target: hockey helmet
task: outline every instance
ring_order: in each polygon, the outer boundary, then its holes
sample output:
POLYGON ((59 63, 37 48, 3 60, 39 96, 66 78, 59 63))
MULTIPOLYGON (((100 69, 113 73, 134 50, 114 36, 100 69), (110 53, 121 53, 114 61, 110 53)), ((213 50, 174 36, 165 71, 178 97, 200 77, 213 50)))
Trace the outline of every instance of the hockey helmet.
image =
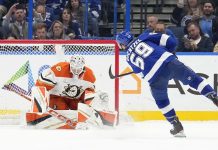
POLYGON ((70 60, 70 70, 73 75, 79 75, 84 72, 85 63, 85 59, 81 56, 75 55, 76 56, 72 56, 70 60))
POLYGON ((133 35, 128 31, 123 31, 121 32, 116 35, 116 41, 121 45, 127 46, 133 39, 133 35))

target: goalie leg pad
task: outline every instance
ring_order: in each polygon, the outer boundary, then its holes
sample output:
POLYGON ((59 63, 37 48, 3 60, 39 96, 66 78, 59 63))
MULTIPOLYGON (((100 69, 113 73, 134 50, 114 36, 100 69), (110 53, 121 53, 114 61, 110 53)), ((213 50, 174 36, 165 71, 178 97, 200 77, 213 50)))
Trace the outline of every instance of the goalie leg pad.
POLYGON ((49 107, 49 95, 45 87, 41 86, 36 86, 32 88, 32 101, 31 112, 36 112, 45 113, 47 110, 48 105, 49 107))
POLYGON ((113 126, 113 127, 117 125, 117 112, 115 111, 98 111, 99 114, 101 118, 104 125, 113 126))
POLYGON ((97 125, 101 127, 104 125, 111 126, 116 126, 117 124, 117 112, 115 111, 98 111, 94 109, 88 105, 87 104, 79 103, 78 106, 78 122, 90 122, 92 124, 97 125))
POLYGON ((40 114, 33 112, 27 112, 26 115, 26 121, 27 125, 36 125, 45 120, 51 117, 53 117, 47 113, 42 114, 41 112, 40 114))
POLYGON ((100 127, 103 127, 102 121, 100 116, 93 108, 86 104, 80 103, 78 103, 78 122, 85 122, 90 125, 93 126, 102 128, 100 127))
POLYGON ((50 111, 46 113, 42 113, 28 112, 26 114, 26 124, 34 128, 41 129, 75 129, 77 122, 77 111, 69 110, 60 110, 58 111, 50 111))

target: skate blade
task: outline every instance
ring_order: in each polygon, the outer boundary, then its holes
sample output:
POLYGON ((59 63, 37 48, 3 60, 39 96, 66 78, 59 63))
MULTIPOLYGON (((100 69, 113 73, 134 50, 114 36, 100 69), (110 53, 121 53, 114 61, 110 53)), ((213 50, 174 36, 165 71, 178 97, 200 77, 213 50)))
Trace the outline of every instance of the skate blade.
POLYGON ((174 137, 185 138, 186 136, 184 133, 183 129, 182 131, 181 131, 178 133, 174 135, 174 137))

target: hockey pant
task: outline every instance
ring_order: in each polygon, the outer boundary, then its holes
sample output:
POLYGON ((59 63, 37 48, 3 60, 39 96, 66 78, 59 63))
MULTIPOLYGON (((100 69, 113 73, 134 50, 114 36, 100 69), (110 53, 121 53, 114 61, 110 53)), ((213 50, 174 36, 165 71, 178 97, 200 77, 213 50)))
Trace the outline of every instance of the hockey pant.
POLYGON ((150 83, 151 92, 159 109, 161 110, 166 119, 170 122, 172 122, 176 115, 174 108, 170 105, 170 102, 168 96, 167 89, 169 80, 173 79, 181 81, 184 85, 188 85, 193 88, 197 90, 202 95, 206 96, 211 93, 215 93, 212 87, 208 84, 198 75, 192 70, 181 62, 179 60, 175 59, 167 64, 152 83, 150 83))

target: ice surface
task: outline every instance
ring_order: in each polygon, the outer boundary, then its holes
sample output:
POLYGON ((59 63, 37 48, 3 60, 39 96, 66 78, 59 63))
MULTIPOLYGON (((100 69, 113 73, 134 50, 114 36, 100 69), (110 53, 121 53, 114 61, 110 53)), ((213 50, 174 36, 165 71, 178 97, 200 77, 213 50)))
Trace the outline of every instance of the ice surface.
POLYGON ((72 130, 51 130, 31 129, 22 127, 12 126, 0 126, 0 150, 205 150, 207 149, 212 150, 216 150, 218 146, 218 121, 192 122, 184 121, 182 122, 187 136, 186 138, 176 138, 172 137, 169 133, 171 126, 165 121, 145 121, 145 122, 126 124, 122 124, 114 129, 94 130, 95 129, 83 131, 83 130, 78 131, 72 130))

